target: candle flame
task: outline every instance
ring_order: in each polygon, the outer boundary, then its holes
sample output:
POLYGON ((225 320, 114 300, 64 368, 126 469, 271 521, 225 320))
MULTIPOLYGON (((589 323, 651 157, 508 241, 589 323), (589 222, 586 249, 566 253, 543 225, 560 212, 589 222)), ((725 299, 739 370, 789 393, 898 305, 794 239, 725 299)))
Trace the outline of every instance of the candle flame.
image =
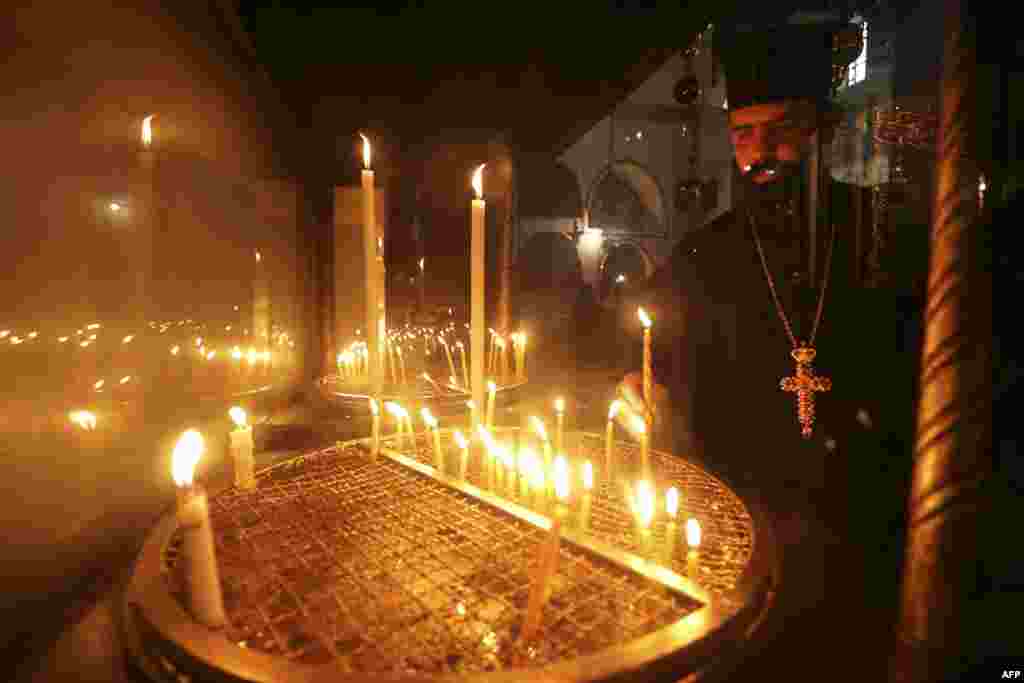
POLYGON ((102 326, 98 323, 93 323, 88 325, 87 325, 86 329, 91 330, 100 328, 102 326))
POLYGON ((6 338, 6 337, 10 335, 10 330, 0 330, 0 339, 6 338))
POLYGON ((398 404, 389 401, 384 403, 384 406, 387 411, 395 417, 400 419, 407 417, 408 414, 406 410, 398 404))
POLYGON ((621 406, 621 401, 617 400, 613 400, 610 405, 608 416, 609 421, 613 420, 617 414, 621 406))
POLYGON ((253 364, 258 360, 258 355, 255 349, 250 348, 247 355, 247 359, 249 364, 253 364))
POLYGON ((649 482, 642 480, 637 483, 636 507, 635 512, 641 525, 646 528, 651 524, 655 513, 655 504, 653 491, 649 482))
POLYGON ((544 424, 537 416, 532 416, 529 418, 531 426, 539 437, 546 442, 548 438, 544 424))
POLYGON ((29 339, 33 339, 37 337, 39 332, 35 331, 31 331, 27 336, 29 339))
POLYGON ((129 343, 133 340, 134 336, 135 335, 128 335, 123 338, 122 343, 125 344, 129 343))
POLYGON ((674 487, 670 487, 666 493, 666 510, 669 517, 674 520, 676 517, 678 511, 679 499, 679 495, 678 490, 674 487))
POLYGON ((492 394, 496 392, 496 384, 492 381, 488 381, 487 385, 488 391, 492 394))
POLYGON ((82 410, 70 412, 69 418, 72 423, 87 431, 91 431, 95 429, 97 422, 97 418, 93 412, 82 410))
POLYGON ((360 132, 359 134, 363 141, 362 153, 364 169, 370 170, 371 166, 371 146, 367 137, 360 132))
POLYGON ((564 413, 565 403, 563 398, 557 398, 554 402, 554 406, 557 413, 564 413))
POLYGON ((152 139, 153 139, 151 122, 155 115, 149 115, 144 118, 142 122, 141 133, 141 141, 145 147, 149 147, 152 143, 152 139))
POLYGON ((244 409, 238 406, 234 406, 229 411, 229 415, 232 420, 239 429, 244 429, 247 425, 247 415, 244 409))
POLYGON ((569 473, 567 461, 564 456, 560 455, 555 458, 553 465, 553 481, 556 495, 560 501, 565 501, 569 495, 569 473))
POLYGON ((80 347, 84 348, 89 346, 91 342, 87 340, 80 342, 80 347))
POLYGON ((212 350, 206 354, 206 360, 211 360, 215 357, 216 353, 216 351, 212 350))
POLYGON ((232 349, 232 358, 236 360, 240 360, 243 358, 243 354, 240 348, 237 346, 232 349))
POLYGON ((63 337, 59 337, 59 342, 64 343, 68 341, 70 337, 64 336, 63 337))
POLYGON ((180 348, 177 344, 170 349, 170 353, 173 355, 177 355, 180 350, 180 348))
POLYGON ((374 416, 379 416, 379 409, 376 400, 370 398, 369 403, 371 411, 374 416))
POLYGON ((464 450, 468 448, 468 442, 460 430, 455 430, 454 435, 455 440, 459 447, 459 448, 464 450))
POLYGON ((698 548, 701 543, 702 533, 700 524, 696 519, 692 518, 687 520, 686 527, 686 532, 687 544, 692 548, 698 548))
POLYGON ((131 380, 131 376, 129 375, 121 378, 119 382, 122 386, 131 380))
POLYGON ((423 271, 424 270, 425 258, 421 258, 419 261, 419 266, 421 271, 423 271))
POLYGON ((652 321, 648 315, 641 306, 638 310, 638 316, 642 324, 646 328, 651 328, 652 324, 652 321))
POLYGON ((472 179, 472 186, 475 192, 477 199, 482 199, 483 191, 483 182, 482 173, 486 164, 481 164, 474 173, 472 179))
POLYGON ((646 425, 644 420, 641 416, 633 414, 633 430, 639 435, 645 434, 646 430, 646 425))
POLYGON ((106 381, 102 379, 93 384, 94 388, 94 389, 99 390, 104 386, 105 382, 106 381))
POLYGON ((432 429, 437 427, 438 423, 435 417, 431 414, 430 410, 426 408, 422 408, 420 412, 423 420, 426 425, 432 429))
POLYGON ((589 491, 593 489, 593 468, 592 464, 588 459, 583 466, 583 485, 585 490, 589 491))
POLYGON ((204 443, 203 438, 197 430, 191 429, 184 432, 175 446, 172 457, 172 478, 179 487, 189 486, 193 483, 194 471, 204 451, 204 443))

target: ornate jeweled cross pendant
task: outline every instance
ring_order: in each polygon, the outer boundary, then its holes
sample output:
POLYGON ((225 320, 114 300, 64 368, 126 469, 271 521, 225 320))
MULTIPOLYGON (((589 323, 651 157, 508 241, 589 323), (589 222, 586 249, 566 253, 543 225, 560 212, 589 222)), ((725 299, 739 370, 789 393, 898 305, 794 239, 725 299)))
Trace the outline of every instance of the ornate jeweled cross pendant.
POLYGON ((827 378, 816 375, 811 365, 816 355, 815 349, 805 345, 800 345, 790 353, 796 362, 796 371, 795 376, 785 378, 780 381, 780 388, 785 391, 795 392, 797 399, 798 419, 802 427, 802 436, 806 439, 811 438, 815 414, 814 409, 814 398, 815 392, 822 392, 831 390, 831 380, 827 378))

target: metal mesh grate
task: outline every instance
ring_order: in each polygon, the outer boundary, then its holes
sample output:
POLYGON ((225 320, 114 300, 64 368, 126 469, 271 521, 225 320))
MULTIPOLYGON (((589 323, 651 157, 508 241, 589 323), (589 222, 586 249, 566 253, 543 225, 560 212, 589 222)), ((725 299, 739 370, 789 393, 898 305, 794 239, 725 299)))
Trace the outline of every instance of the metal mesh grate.
MULTIPOLYGON (((344 670, 364 672, 466 672, 541 665, 594 652, 644 635, 672 623, 700 607, 699 603, 591 553, 563 543, 540 638, 524 646, 516 638, 525 613, 533 557, 547 532, 384 457, 372 462, 360 448, 349 446, 316 452, 261 473, 256 491, 227 490, 211 499, 211 514, 230 625, 226 634, 239 645, 311 663, 338 662, 344 670)), ((176 564, 177 544, 172 542, 166 557, 170 569, 176 564)), ((179 592, 175 572, 170 572, 172 591, 179 592)))
MULTIPOLYGON (((616 441, 614 451, 614 474, 611 482, 604 471, 604 441, 601 436, 584 433, 566 433, 566 451, 574 467, 588 459, 594 467, 595 486, 587 534, 622 550, 660 561, 675 572, 694 580, 704 589, 721 597, 734 590, 753 553, 753 520, 739 497, 724 484, 700 468, 681 459, 656 451, 650 451, 650 464, 658 494, 658 515, 651 527, 651 538, 648 553, 641 548, 623 486, 627 482, 635 482, 639 475, 639 448, 633 444, 616 441), (670 563, 665 556, 667 523, 662 495, 670 486, 676 487, 680 494, 676 540, 670 563), (702 528, 700 555, 696 562, 688 562, 684 533, 685 520, 690 517, 697 518, 702 528)), ((417 433, 417 449, 412 453, 406 436, 400 443, 392 436, 382 440, 382 445, 433 466, 432 447, 421 433, 417 433)), ((475 486, 486 488, 487 481, 479 459, 471 457, 467 471, 467 480, 475 486)), ((504 490, 499 495, 542 514, 548 513, 535 505, 530 497, 520 498, 518 485, 504 490)), ((458 453, 449 433, 442 433, 442 446, 446 453, 458 453)), ((576 498, 571 507, 573 520, 577 519, 581 502, 576 498)), ((519 430, 498 430, 495 435, 514 434, 519 430)), ((445 461, 451 464, 455 456, 449 455, 445 461)), ((504 439, 512 443, 514 435, 504 439)))

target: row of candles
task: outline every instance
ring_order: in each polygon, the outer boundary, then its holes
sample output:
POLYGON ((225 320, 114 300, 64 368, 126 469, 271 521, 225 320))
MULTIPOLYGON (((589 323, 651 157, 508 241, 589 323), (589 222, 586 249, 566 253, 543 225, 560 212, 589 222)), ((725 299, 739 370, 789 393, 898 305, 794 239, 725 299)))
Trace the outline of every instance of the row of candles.
MULTIPOLYGON (((443 349, 450 373, 449 378, 452 385, 458 387, 461 378, 461 388, 468 391, 470 384, 470 368, 467 358, 466 346, 461 340, 449 341, 444 334, 417 335, 408 332, 389 335, 385 340, 383 357, 386 373, 394 384, 407 384, 410 376, 406 371, 405 352, 416 351, 415 339, 421 335, 423 340, 423 360, 431 356, 431 346, 436 350, 438 344, 443 349), (452 347, 456 350, 461 374, 457 371, 455 357, 452 347)), ((507 338, 490 329, 491 336, 486 367, 487 373, 500 379, 501 383, 526 381, 526 362, 525 358, 527 337, 523 332, 511 333, 507 338)), ((366 341, 353 341, 336 358, 339 376, 344 380, 352 380, 369 377, 369 354, 366 341)))

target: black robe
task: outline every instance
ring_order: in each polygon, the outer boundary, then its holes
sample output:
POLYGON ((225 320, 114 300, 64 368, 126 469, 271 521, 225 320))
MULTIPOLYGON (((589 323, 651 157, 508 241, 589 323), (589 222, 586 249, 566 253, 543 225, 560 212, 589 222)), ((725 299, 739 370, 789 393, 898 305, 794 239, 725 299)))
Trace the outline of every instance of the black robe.
MULTIPOLYGON (((920 341, 920 301, 909 293, 867 289, 854 283, 853 236, 843 213, 849 194, 833 183, 832 201, 836 238, 823 313, 816 341, 815 372, 832 379, 832 391, 816 394, 816 418, 812 439, 802 439, 794 394, 782 391, 779 380, 794 374, 792 347, 773 302, 745 209, 732 210, 683 240, 635 303, 649 306, 655 319, 653 347, 654 378, 669 389, 674 452, 698 460, 742 489, 772 488, 783 493, 772 496, 773 512, 785 515, 788 504, 793 512, 819 515, 829 528, 871 553, 877 550, 890 558, 878 579, 896 585, 906 497, 909 478, 920 341)), ((779 297, 799 340, 807 339, 813 323, 826 252, 819 250, 818 282, 799 284, 793 273, 806 270, 806 249, 793 234, 771 228, 772 220, 759 220, 758 230, 779 297)))

